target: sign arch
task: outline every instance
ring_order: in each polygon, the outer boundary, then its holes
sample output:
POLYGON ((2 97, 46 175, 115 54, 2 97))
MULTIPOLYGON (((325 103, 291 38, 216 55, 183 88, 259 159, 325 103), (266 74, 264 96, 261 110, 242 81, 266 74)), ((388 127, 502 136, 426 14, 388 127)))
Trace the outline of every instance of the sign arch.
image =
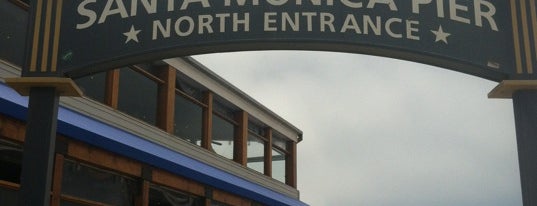
POLYGON ((531 48, 537 40, 536 29, 530 25, 537 25, 537 10, 534 1, 498 0, 415 0, 407 1, 383 0, 229 0, 218 1, 200 0, 170 0, 166 1, 150 0, 81 0, 75 1, 55 0, 49 1, 37 0, 32 2, 31 16, 35 17, 34 23, 29 26, 32 35, 28 38, 27 59, 23 76, 79 76, 127 64, 179 56, 220 52, 260 50, 315 50, 357 53, 396 58, 434 65, 496 81, 511 79, 534 79, 533 65, 537 63, 537 47, 531 48))
MULTIPOLYGON (((534 0, 328 0, 71 0, 31 0, 30 19, 22 78, 10 81, 12 86, 22 85, 21 90, 30 89, 30 106, 40 109, 30 109, 28 125, 40 125, 35 129, 29 129, 26 136, 35 151, 25 153, 34 155, 25 159, 23 165, 30 165, 21 176, 35 176, 35 171, 50 178, 52 156, 59 95, 77 88, 68 78, 56 78, 81 76, 123 65, 178 56, 218 52, 258 50, 291 49, 334 51, 370 54, 403 59, 435 65, 496 81, 502 81, 499 89, 505 89, 508 97, 513 97, 518 126, 517 138, 530 144, 520 144, 520 158, 524 197, 524 204, 529 205, 536 198, 535 164, 535 137, 537 133, 533 124, 537 118, 535 81, 503 81, 510 80, 535 80, 537 60, 537 4, 534 0), (42 138, 45 133, 47 148, 37 139, 42 138), (43 159, 40 165, 32 166, 36 159, 43 159), (51 117, 43 125, 41 117, 51 117)), ((35 194, 40 197, 24 199, 45 203, 50 192, 50 181, 35 182, 22 178, 21 187, 24 194, 35 194)))

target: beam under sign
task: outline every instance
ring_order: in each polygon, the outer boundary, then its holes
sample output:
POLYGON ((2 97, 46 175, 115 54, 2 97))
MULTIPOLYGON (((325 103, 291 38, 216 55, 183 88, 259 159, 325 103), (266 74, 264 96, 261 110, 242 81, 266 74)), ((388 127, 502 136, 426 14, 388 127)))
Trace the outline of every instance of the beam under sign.
POLYGON ((52 173, 56 134, 57 119, 59 96, 56 88, 52 87, 36 87, 29 90, 30 96, 28 110, 26 137, 23 149, 23 154, 21 178, 21 187, 19 195, 19 206, 40 205, 46 206, 50 205, 50 197, 52 173))
POLYGON ((537 206, 537 90, 520 90, 513 93, 513 101, 518 151, 521 182, 523 201, 523 206, 537 206))
POLYGON ((6 79, 6 83, 23 95, 29 95, 29 101, 27 119, 26 135, 23 150, 23 154, 21 178, 21 188, 19 194, 19 206, 46 206, 50 205, 51 184, 55 147, 59 98, 60 95, 71 96, 82 96, 80 89, 76 86, 72 80, 67 78, 45 77, 26 77, 22 78, 16 78, 6 79))
POLYGON ((511 80, 509 81, 504 81, 492 91, 489 95, 490 98, 512 98, 513 100, 514 113, 517 141, 521 184, 523 203, 524 206, 537 206, 537 80, 511 80))

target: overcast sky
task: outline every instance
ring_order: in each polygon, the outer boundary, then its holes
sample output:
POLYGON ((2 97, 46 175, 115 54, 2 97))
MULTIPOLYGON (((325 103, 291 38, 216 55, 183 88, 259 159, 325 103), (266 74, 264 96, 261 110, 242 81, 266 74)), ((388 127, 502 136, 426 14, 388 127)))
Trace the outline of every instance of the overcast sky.
POLYGON ((511 100, 488 99, 487 95, 498 83, 436 67, 404 61, 356 54, 318 52, 280 51, 275 52, 247 52, 194 56, 202 63, 261 103, 299 128, 304 132, 304 139, 298 146, 298 186, 301 193, 301 200, 313 206, 349 205, 380 206, 419 206, 474 206, 478 205, 497 206, 522 206, 512 104, 511 100))

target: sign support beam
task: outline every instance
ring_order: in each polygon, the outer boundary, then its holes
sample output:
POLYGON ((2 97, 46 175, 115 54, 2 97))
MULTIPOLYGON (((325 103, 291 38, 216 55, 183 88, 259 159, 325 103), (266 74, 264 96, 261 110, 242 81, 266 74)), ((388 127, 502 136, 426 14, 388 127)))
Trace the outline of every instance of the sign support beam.
POLYGON ((523 205, 526 206, 537 206, 537 81, 518 81, 504 81, 489 94, 489 97, 494 98, 513 98, 513 103, 518 152, 523 205))
POLYGON ((25 143, 23 149, 23 154, 21 178, 21 186, 19 200, 19 206, 25 206, 32 205, 39 206, 46 206, 50 205, 50 201, 52 174, 55 148, 57 121, 60 95, 67 96, 82 96, 82 92, 71 79, 67 78, 49 77, 24 77, 22 78, 10 78, 6 79, 6 83, 23 95, 29 97, 25 143))
POLYGON ((52 176, 53 160, 55 148, 56 132, 59 97, 57 89, 53 87, 34 87, 30 89, 30 96, 29 100, 27 125, 22 164, 21 185, 19 202, 19 206, 37 205, 50 206, 50 196, 52 176))
POLYGON ((517 141, 520 171, 523 202, 523 206, 537 206, 537 125, 537 90, 520 90, 513 93, 513 101, 517 141))

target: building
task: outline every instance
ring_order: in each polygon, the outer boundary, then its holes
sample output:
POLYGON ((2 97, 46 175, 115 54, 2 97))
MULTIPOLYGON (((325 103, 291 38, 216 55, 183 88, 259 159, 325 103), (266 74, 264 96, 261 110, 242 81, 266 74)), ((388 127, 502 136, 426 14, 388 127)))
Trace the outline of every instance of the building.
MULTIPOLYGON (((190 57, 180 57, 139 64, 75 78, 75 82, 84 92, 85 96, 80 98, 62 97, 58 120, 58 130, 51 195, 51 205, 159 205, 163 206, 212 205, 307 205, 300 201, 297 187, 297 143, 302 140, 302 132, 294 126, 230 84, 190 57)), ((27 98, 22 96, 3 83, 5 78, 19 77, 23 58, 27 19, 27 1, 13 0, 2 0, 0 4, 0 85, 0 205, 17 205, 23 145, 26 127, 27 98)))

